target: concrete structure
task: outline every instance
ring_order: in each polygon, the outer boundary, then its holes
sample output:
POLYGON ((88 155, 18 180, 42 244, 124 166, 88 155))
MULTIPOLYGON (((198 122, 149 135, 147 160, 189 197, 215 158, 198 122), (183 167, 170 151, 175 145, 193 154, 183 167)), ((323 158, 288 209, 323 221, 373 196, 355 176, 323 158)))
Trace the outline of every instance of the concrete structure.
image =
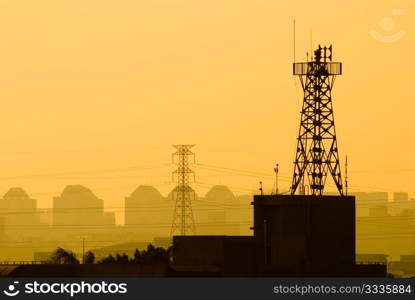
MULTIPOLYGON (((214 234, 223 235, 238 235, 242 232, 248 234, 250 225, 245 224, 241 230, 241 224, 252 220, 252 215, 251 211, 245 208, 250 208, 251 196, 237 197, 232 193, 228 187, 221 185, 211 187, 204 197, 200 197, 195 192, 195 199, 193 204, 192 202, 193 213, 196 225, 196 231, 198 235, 210 235, 214 234), (238 209, 241 207, 245 209, 238 209)), ((151 240, 156 236, 170 236, 170 227, 168 223, 172 221, 175 201, 173 197, 176 187, 165 197, 153 186, 145 185, 141 185, 128 197, 125 198, 125 229, 141 240, 151 240)))
POLYGON ((125 198, 125 225, 132 228, 137 227, 137 224, 140 224, 146 221, 150 221, 154 217, 153 214, 150 214, 149 206, 154 205, 160 205, 164 199, 164 198, 158 190, 152 186, 141 185, 128 197, 125 198))
POLYGON ((223 185, 218 185, 211 188, 206 194, 203 200, 207 207, 202 213, 200 219, 204 224, 204 218, 208 218, 204 229, 201 227, 203 234, 228 235, 240 235, 240 230, 241 222, 239 209, 231 209, 239 206, 239 201, 228 187, 223 185), (213 205, 219 203, 230 208, 230 209, 220 209, 212 210, 212 203, 213 205))
POLYGON ((49 226, 53 225, 53 208, 39 208, 38 207, 37 212, 39 215, 40 222, 46 225, 50 225, 49 226))
POLYGON ((348 276, 355 263, 355 197, 322 196, 321 197, 296 195, 273 195, 269 196, 254 196, 254 234, 258 251, 258 264, 261 274, 279 273, 284 269, 306 276, 333 276, 335 271, 348 276))
POLYGON ((36 230, 41 230, 39 215, 37 212, 37 202, 35 199, 31 199, 27 193, 21 187, 14 187, 9 189, 0 201, 0 216, 3 217, 4 234, 12 238, 25 238, 37 235, 36 230))
POLYGON ((130 232, 136 236, 136 239, 149 241, 153 239, 154 236, 169 236, 174 205, 173 201, 168 201, 154 186, 142 185, 132 192, 130 196, 125 198, 125 230, 130 232))
POLYGON ((393 200, 396 201, 407 201, 409 200, 409 196, 407 192, 394 192, 393 195, 393 200))
POLYGON ((371 208, 369 216, 363 217, 357 217, 356 233, 357 239, 356 250, 360 253, 383 253, 389 255, 391 260, 396 261, 402 253, 411 253, 414 249, 413 227, 415 229, 414 210, 404 209, 400 203, 394 206, 393 202, 388 206, 390 213, 387 213, 385 205, 371 208))
POLYGON ((88 232, 88 233, 104 229, 104 226, 115 226, 115 218, 114 213, 104 212, 104 203, 102 199, 97 198, 91 190, 81 185, 70 185, 65 188, 60 197, 55 197, 53 200, 53 225, 55 229, 59 229, 66 233, 65 230, 70 232, 76 229, 77 233, 88 232))
POLYGON ((388 256, 390 255, 382 254, 356 254, 356 263, 359 264, 382 264, 386 265, 388 262, 388 256))
POLYGON ((53 264, 43 264, 39 265, 22 265, 8 266, 0 265, 0 277, 80 277, 159 277, 166 277, 167 271, 167 266, 162 264, 63 264, 59 265, 53 264))
POLYGON ((386 217, 390 216, 389 213, 389 209, 388 205, 375 205, 377 206, 370 207, 369 210, 369 217, 377 218, 382 217, 386 217))
POLYGON ((241 276, 257 276, 256 264, 255 262, 256 252, 254 238, 249 236, 174 236, 173 241, 173 262, 171 267, 175 272, 181 276, 224 276, 228 277, 241 276))
POLYGON ((0 240, 1 242, 4 238, 5 240, 5 217, 1 215, 0 216, 0 240))
POLYGON ((388 268, 392 274, 396 275, 399 277, 414 277, 415 275, 415 252, 414 254, 408 255, 401 255, 399 261, 392 261, 388 264, 388 268))
POLYGON ((334 196, 268 195, 254 196, 254 236, 175 236, 173 240, 173 268, 178 272, 182 272, 186 275, 201 276, 252 276, 305 277, 309 276, 324 277, 379 277, 386 276, 386 265, 381 263, 371 264, 355 264, 355 198, 351 196, 342 197, 334 196))
POLYGON ((386 192, 355 192, 354 195, 356 199, 356 212, 357 216, 367 216, 369 213, 369 209, 372 207, 379 205, 383 206, 384 205, 388 205, 388 193, 386 192))

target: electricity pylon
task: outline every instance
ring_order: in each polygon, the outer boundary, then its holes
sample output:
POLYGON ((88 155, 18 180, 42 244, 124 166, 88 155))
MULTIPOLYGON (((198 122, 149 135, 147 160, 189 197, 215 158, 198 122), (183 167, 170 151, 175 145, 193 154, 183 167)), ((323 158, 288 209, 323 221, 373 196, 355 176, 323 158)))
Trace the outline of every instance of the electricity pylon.
POLYGON ((170 236, 172 236, 177 231, 180 235, 195 234, 195 227, 192 207, 192 203, 195 199, 195 192, 190 186, 190 175, 192 174, 194 179, 195 172, 189 168, 190 158, 195 164, 195 154, 190 149, 195 145, 172 145, 178 150, 172 155, 173 163, 177 164, 178 168, 172 173, 174 182, 176 178, 177 185, 173 191, 173 200, 175 200, 175 206, 170 236))

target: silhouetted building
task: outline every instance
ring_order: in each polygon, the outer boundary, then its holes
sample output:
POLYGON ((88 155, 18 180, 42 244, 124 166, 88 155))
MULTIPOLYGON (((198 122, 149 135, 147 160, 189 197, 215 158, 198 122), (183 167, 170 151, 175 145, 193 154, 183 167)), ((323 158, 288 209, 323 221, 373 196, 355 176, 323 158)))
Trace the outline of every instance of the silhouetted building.
POLYGON ((72 185, 65 188, 60 197, 55 197, 53 200, 53 225, 56 230, 68 230, 72 232, 92 232, 106 229, 106 226, 114 226, 115 218, 112 213, 104 212, 104 207, 103 200, 97 198, 91 190, 81 185, 72 185))
POLYGON ((399 261, 392 261, 388 264, 388 268, 392 274, 398 277, 414 277, 415 275, 415 252, 414 254, 408 255, 401 255, 399 261))
POLYGON ((356 263, 359 264, 382 264, 387 265, 388 261, 388 255, 384 254, 356 254, 356 263))
POLYGON ((141 185, 128 197, 125 198, 125 226, 137 226, 147 221, 151 221, 152 214, 145 214, 150 211, 150 206, 155 204, 159 204, 163 200, 163 196, 161 194, 157 189, 152 186, 141 185))
POLYGON ((407 201, 409 200, 409 196, 407 192, 394 192, 393 195, 393 200, 396 201, 407 201))
POLYGON ((254 236, 235 237, 229 236, 175 236, 173 240, 173 268, 185 276, 278 276, 285 277, 289 276, 350 277, 371 277, 386 276, 386 265, 381 263, 371 264, 356 264, 355 239, 355 198, 351 196, 342 197, 338 196, 263 195, 254 197, 254 236))
POLYGON ((224 276, 228 277, 243 276, 257 276, 257 271, 255 258, 256 252, 254 237, 250 236, 219 236, 174 236, 173 241, 173 261, 171 268, 180 276, 224 276))
POLYGON ((4 266, 0 266, 0 277, 96 277, 160 277, 166 277, 167 271, 167 266, 163 264, 40 264, 36 265, 24 265, 4 266))
POLYGON ((14 238, 21 238, 36 235, 35 231, 40 229, 40 223, 39 216, 37 213, 37 202, 35 199, 31 199, 27 193, 21 187, 16 187, 8 189, 9 190, 0 201, 0 212, 4 222, 4 233, 8 236, 14 238))
MULTIPOLYGON (((403 209, 396 213, 397 218, 398 217, 401 217, 403 219, 414 220, 415 218, 415 210, 413 209, 403 209)), ((415 223, 413 223, 414 226, 411 226, 415 228, 415 224, 415 223)))
POLYGON ((357 216, 367 216, 369 213, 369 209, 372 207, 379 205, 388 205, 388 193, 386 192, 355 192, 354 195, 356 199, 356 208, 357 216))
POLYGON ((153 186, 141 185, 128 197, 125 198, 125 229, 135 234, 135 240, 150 241, 156 236, 169 236, 173 212, 174 203, 163 197, 161 193, 155 188, 153 186))
POLYGON ((205 201, 216 201, 221 200, 219 201, 223 204, 229 204, 227 205, 235 204, 236 200, 235 196, 232 192, 227 186, 221 185, 216 185, 211 188, 206 194, 204 198, 205 201))
POLYGON ((363 270, 355 264, 355 199, 351 196, 342 197, 338 196, 324 196, 320 197, 296 195, 254 196, 254 234, 258 251, 258 263, 261 274, 275 275, 310 276, 357 276, 365 274, 363 270))
POLYGON ((386 205, 377 205, 373 207, 370 207, 369 210, 369 217, 375 217, 373 218, 380 217, 386 217, 390 216, 388 212, 388 206, 386 205))
POLYGON ((115 213, 113 212, 104 212, 103 215, 103 225, 108 226, 114 226, 115 222, 115 213))
POLYGON ((357 248, 360 253, 384 253, 388 255, 395 261, 399 255, 403 253, 408 253, 413 250, 413 239, 412 232, 415 227, 414 214, 414 202, 409 201, 407 193, 393 193, 394 201, 381 204, 375 203, 368 208, 369 212, 367 216, 361 216, 357 218, 357 248))
POLYGON ((253 219, 252 206, 251 204, 253 200, 253 196, 251 195, 242 195, 237 197, 237 199, 239 203, 239 208, 240 230, 240 234, 243 235, 253 235, 253 230, 252 232, 251 227, 253 223, 253 219))
POLYGON ((2 214, 1 216, 1 211, 0 213, 0 241, 4 239, 5 239, 5 218, 2 214))
POLYGON ((387 212, 384 206, 372 208, 369 216, 361 217, 357 217, 357 251, 360 253, 383 253, 391 256, 391 260, 396 260, 403 253, 409 253, 413 251, 414 247, 413 231, 415 227, 414 214, 414 209, 402 209, 401 205, 396 206, 392 203, 388 206, 392 206, 391 213, 387 212))
POLYGON ((393 202, 390 202, 389 206, 391 207, 394 212, 403 211, 414 210, 415 208, 415 199, 413 199, 409 198, 409 196, 407 192, 396 192, 394 193, 393 194, 393 202))
MULTIPOLYGON (((125 229, 128 234, 134 234, 134 239, 150 241, 155 237, 168 237, 170 233, 175 201, 173 197, 178 188, 176 186, 165 198, 154 186, 141 185, 128 197, 125 198, 125 229)), ((194 191, 194 199, 192 203, 192 207, 197 234, 221 234, 236 235, 240 234, 241 223, 248 222, 242 219, 240 207, 240 199, 236 197, 226 186, 214 186, 206 193, 205 197, 199 197, 194 191)), ((249 196, 245 202, 245 208, 249 208, 249 196)), ((250 213, 247 219, 252 219, 252 214, 250 213)), ((245 224, 245 227, 249 230, 249 225, 245 224)))
POLYGON ((197 234, 216 235, 239 235, 241 223, 240 204, 238 199, 227 186, 221 185, 215 185, 206 194, 204 198, 199 198, 200 202, 194 205, 194 211, 196 222, 200 224, 197 227, 197 234))
POLYGON ((44 224, 51 225, 53 225, 53 208, 38 208, 37 211, 39 215, 40 222, 44 224))
MULTIPOLYGON (((228 229, 227 222, 227 213, 225 209, 215 209, 217 210, 212 209, 212 211, 207 211, 207 221, 205 231, 209 234, 214 234, 216 235, 225 234, 226 229, 228 229)), ((240 233, 238 232, 233 235, 240 233)))

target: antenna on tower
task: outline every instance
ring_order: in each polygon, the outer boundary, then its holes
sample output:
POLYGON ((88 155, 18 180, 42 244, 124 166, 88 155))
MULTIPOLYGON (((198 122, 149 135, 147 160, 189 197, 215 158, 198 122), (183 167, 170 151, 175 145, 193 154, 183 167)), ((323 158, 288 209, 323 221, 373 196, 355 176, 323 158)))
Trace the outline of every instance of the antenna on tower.
POLYGON ((303 193, 304 179, 306 178, 308 182, 308 187, 311 195, 322 196, 324 191, 327 175, 331 175, 340 195, 343 196, 344 192, 335 126, 333 111, 332 96, 332 90, 336 76, 342 74, 342 63, 338 62, 332 62, 332 47, 321 47, 320 44, 314 52, 314 56, 311 61, 294 63, 293 72, 300 79, 304 94, 299 133, 297 140, 297 144, 292 183, 291 188, 291 194, 294 195, 298 189, 303 193))
POLYGON ((346 154, 345 161, 345 191, 347 197, 348 194, 348 158, 346 154))
POLYGON ((296 22, 294 17, 293 22, 293 60, 295 64, 296 58, 296 22))
POLYGON ((313 53, 312 48, 313 50, 312 42, 313 38, 312 33, 312 28, 310 28, 310 57, 311 55, 310 60, 311 62, 313 59, 313 53))
POLYGON ((280 194, 279 193, 278 179, 279 171, 279 165, 277 162, 275 169, 274 167, 274 171, 276 175, 276 195, 280 194))

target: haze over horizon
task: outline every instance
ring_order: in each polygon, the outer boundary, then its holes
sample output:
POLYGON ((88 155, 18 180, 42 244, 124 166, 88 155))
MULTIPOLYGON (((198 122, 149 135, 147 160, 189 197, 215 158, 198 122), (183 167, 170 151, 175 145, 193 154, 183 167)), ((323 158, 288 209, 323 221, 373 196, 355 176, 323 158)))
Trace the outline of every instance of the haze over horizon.
POLYGON ((292 19, 297 19, 297 60, 306 60, 312 27, 313 44, 333 44, 334 60, 343 62, 343 75, 337 78, 333 93, 334 112, 343 173, 345 154, 349 159, 350 191, 408 191, 414 198, 415 158, 413 154, 415 135, 412 122, 415 105, 412 88, 414 36, 410 29, 415 26, 414 1, 379 1, 375 4, 358 1, 338 2, 323 0, 321 16, 314 8, 315 3, 304 0, 289 4, 269 0, 249 1, 212 1, 206 2, 157 0, 149 2, 125 1, 0 1, 0 95, 2 102, 0 166, 0 196, 13 186, 23 187, 31 197, 38 199, 38 207, 51 207, 53 197, 59 195, 67 184, 80 184, 89 188, 110 207, 119 204, 140 184, 151 184, 165 194, 174 186, 171 182, 171 163, 172 144, 196 144, 194 150, 198 163, 270 175, 244 176, 211 169, 195 168, 197 181, 204 184, 194 188, 202 194, 214 184, 229 185, 238 195, 256 190, 260 179, 269 191, 273 184, 273 167, 277 161, 281 169, 280 190, 287 190, 290 183, 302 96, 299 84, 292 74, 292 19), (368 35, 372 28, 385 35, 404 29, 407 35, 395 43, 382 43, 368 35), (391 17, 397 22, 390 32, 383 32, 378 23, 385 17, 391 17), (405 15, 393 16, 392 9, 404 9, 405 15))

